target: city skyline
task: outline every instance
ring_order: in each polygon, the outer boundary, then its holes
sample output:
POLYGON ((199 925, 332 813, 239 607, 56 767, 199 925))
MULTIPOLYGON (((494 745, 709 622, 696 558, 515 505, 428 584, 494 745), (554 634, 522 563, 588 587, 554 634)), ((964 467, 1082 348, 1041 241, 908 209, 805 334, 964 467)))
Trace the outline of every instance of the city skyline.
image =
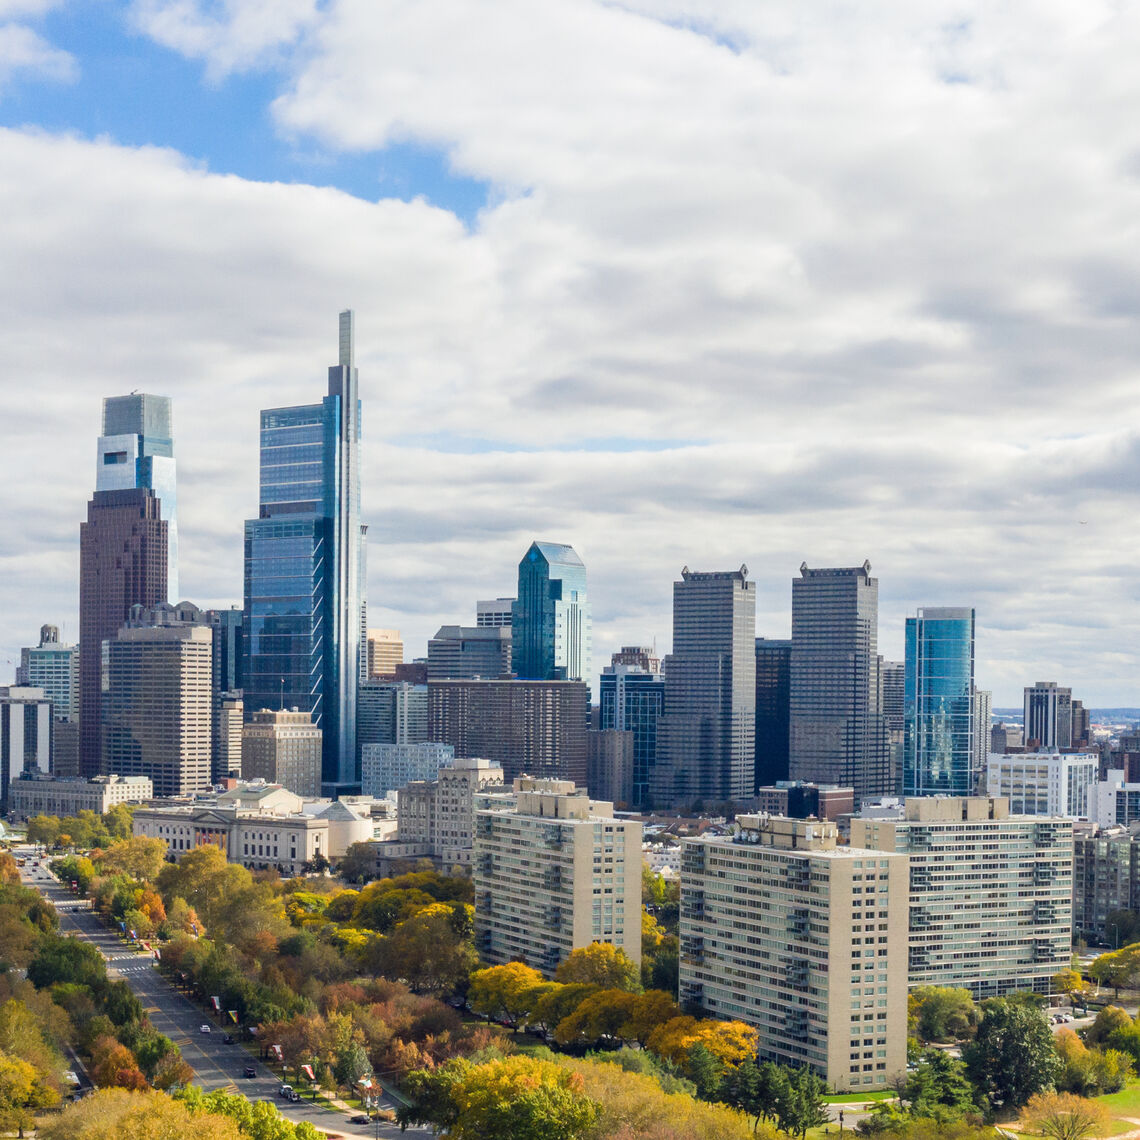
POLYGON ((0 658, 12 661, 46 621, 77 641, 75 519, 82 516, 98 399, 134 389, 171 395, 177 406, 182 594, 210 607, 240 598, 240 525, 256 475, 257 411, 311 400, 309 378, 327 363, 327 314, 351 305, 360 313, 361 369, 377 387, 361 457, 367 521, 386 555, 369 570, 374 625, 401 628, 416 656, 439 624, 468 621, 472 599, 510 593, 517 553, 534 538, 571 543, 589 566, 596 660, 628 642, 669 647, 669 586, 681 565, 753 567, 760 636, 786 638, 793 568, 872 562, 882 583, 882 652, 901 660, 903 620, 920 606, 969 605, 978 611, 977 678, 1005 708, 1037 677, 1054 677, 1095 706, 1140 704, 1133 680, 1140 662, 1139 539, 1130 527, 1139 480, 1136 290, 1140 257, 1126 240, 1136 210, 1133 144, 1125 127, 1137 14, 1096 5, 1010 14, 981 4, 860 10, 566 2, 533 13, 525 53, 511 12, 457 4, 446 46, 424 12, 389 21, 384 6, 296 5, 291 16, 246 4, 92 3, 10 5, 0 23, 27 51, 0 60, 0 214, 10 270, 0 325, 8 377, 0 396, 0 474, 6 487, 0 567, 0 658))

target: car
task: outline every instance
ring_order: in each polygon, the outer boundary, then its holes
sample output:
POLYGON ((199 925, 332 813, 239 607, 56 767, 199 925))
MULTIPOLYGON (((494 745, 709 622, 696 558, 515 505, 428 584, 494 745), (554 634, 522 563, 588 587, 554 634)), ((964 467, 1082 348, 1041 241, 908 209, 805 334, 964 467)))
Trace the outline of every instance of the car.
POLYGON ((277 1095, 280 1097, 284 1097, 288 1098, 294 1091, 291 1085, 286 1084, 282 1084, 279 1089, 277 1095))
POLYGON ((257 1074, 256 1067, 254 1064, 247 1064, 244 1068, 244 1078, 255 1078, 257 1074))
POLYGON ((223 1038, 223 1043, 228 1045, 233 1044, 235 1039, 232 1034, 226 1034, 223 1038))
POLYGON ((64 1074, 64 1079, 66 1083, 77 1086, 81 1083, 77 1074, 72 1070, 67 1070, 64 1074))
POLYGON ((211 1025, 204 1023, 200 1025, 199 1030, 200 1034, 207 1034, 211 1033, 211 1025))
POLYGON ((296 1103, 300 1101, 301 1097, 298 1091, 291 1089, 287 1096, 288 1101, 296 1103))
POLYGON ((371 1116, 364 1114, 359 1114, 349 1118, 348 1122, 354 1124, 368 1124, 372 1122, 371 1116))

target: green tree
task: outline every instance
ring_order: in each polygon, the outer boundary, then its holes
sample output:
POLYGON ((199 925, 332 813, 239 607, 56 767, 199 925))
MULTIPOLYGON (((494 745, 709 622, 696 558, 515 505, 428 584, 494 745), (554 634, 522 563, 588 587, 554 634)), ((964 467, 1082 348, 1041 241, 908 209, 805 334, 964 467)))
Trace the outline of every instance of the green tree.
POLYGON ((351 1042, 335 1056, 334 1074, 339 1085, 350 1089, 359 1081, 372 1075, 372 1067, 369 1061, 367 1052, 359 1042, 351 1042))
POLYGON ((636 993, 641 990, 640 970, 622 949, 610 943, 600 942, 574 949, 555 971, 555 979, 562 984, 578 983, 596 985, 606 989, 618 989, 636 993))
POLYGON ((99 988, 106 979, 106 968, 102 955, 93 944, 72 936, 50 935, 43 939, 36 955, 28 965, 27 977, 38 988, 50 986, 57 982, 72 982, 94 989, 99 988))
POLYGON ((156 880, 165 863, 167 846, 166 841, 156 837, 132 836, 110 845, 98 858, 99 870, 105 874, 124 874, 135 880, 152 883, 156 880))
POLYGON ((47 847, 54 847, 58 841, 61 822, 58 816, 40 814, 33 817, 28 821, 26 834, 29 842, 47 847))
POLYGON ((375 941, 369 956, 369 964, 384 977, 405 982, 414 992, 440 994, 452 993, 478 964, 478 957, 469 939, 462 932, 467 923, 457 920, 456 909, 468 909, 469 903, 433 903, 398 925, 389 935, 375 941))
POLYGON ((688 1077, 695 1083, 697 1096, 706 1101, 714 1101, 718 1099, 726 1070, 725 1064, 711 1052, 703 1043, 698 1041, 690 1047, 685 1067, 688 1077))
POLYGON ((907 1076, 904 1096, 913 1115, 936 1120, 942 1123, 959 1120, 968 1113, 976 1111, 973 1086, 969 1083, 964 1063, 941 1050, 931 1049, 924 1054, 916 1070, 907 1076))
POLYGON ((23 1138, 25 1128, 35 1127, 35 1112, 53 1107, 59 1103, 59 1095, 35 1066, 20 1058, 0 1050, 0 1131, 7 1133, 15 1131, 23 1138))
POLYGON ((1060 1061, 1054 1047, 1052 1031, 1042 1011, 1026 1005, 1015 1004, 1003 999, 992 999, 986 1003, 975 1039, 963 1048, 963 1057, 970 1080, 981 1095, 987 1097, 991 1105, 1019 1109, 1034 1095, 1050 1088, 1060 1070, 1060 1061))
POLYGON ((780 1129, 793 1135, 803 1137, 809 1129, 823 1126, 829 1119, 823 1097, 826 1090, 826 1082, 806 1066, 792 1069, 788 1074, 786 1090, 780 1087, 775 1104, 776 1115, 780 1129))
POLYGON ((1133 1019, 1124 1009, 1118 1006, 1107 1006, 1099 1011, 1091 1026, 1084 1033, 1086 1045, 1094 1046, 1106 1042, 1115 1031, 1122 1028, 1130 1028, 1133 1024, 1133 1019))
POLYGON ((971 993, 967 989, 949 987, 921 986, 911 992, 908 1003, 919 1037, 928 1041, 939 1041, 951 1038, 959 1039, 966 1038, 977 1022, 977 1009, 971 993))

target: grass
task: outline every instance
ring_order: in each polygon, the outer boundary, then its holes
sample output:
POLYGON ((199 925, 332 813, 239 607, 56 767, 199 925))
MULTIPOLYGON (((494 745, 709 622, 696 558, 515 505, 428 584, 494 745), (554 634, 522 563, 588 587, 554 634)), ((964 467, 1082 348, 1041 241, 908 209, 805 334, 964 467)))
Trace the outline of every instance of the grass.
POLYGON ((896 1093, 891 1089, 881 1089, 879 1090, 870 1090, 866 1092, 829 1095, 823 1098, 826 1103, 837 1104, 872 1102, 896 1099, 896 1093))
POLYGON ((1118 1093, 1104 1095, 1094 1099, 1107 1106, 1114 1115, 1135 1117, 1140 1118, 1140 1080, 1129 1085, 1118 1093))

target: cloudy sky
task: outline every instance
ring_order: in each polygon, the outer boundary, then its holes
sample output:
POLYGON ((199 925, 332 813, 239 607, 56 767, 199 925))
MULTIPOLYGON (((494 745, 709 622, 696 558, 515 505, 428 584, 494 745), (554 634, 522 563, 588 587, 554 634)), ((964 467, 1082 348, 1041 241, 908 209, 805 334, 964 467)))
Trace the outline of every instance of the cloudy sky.
POLYGON ((400 627, 414 655, 441 622, 472 622, 475 599, 513 593, 516 564, 532 537, 572 543, 589 567, 598 666, 619 643, 670 643, 671 583, 680 569, 748 568, 758 583, 758 633, 788 636, 791 580, 799 565, 871 565, 880 582, 880 650, 901 657, 903 619, 919 605, 972 604, 978 609, 978 681, 1006 706, 1035 678, 1060 680, 1093 705, 1140 705, 1140 125, 1140 9, 1114 1, 796 3, 759 0, 494 0, 0 0, 0 520, 0 666, 50 620, 77 637, 78 526, 93 484, 101 397, 137 389, 173 396, 180 472, 182 593, 203 605, 240 603, 242 519, 256 511, 257 410, 319 399, 336 350, 337 311, 355 308, 365 422, 365 516, 370 525, 371 625, 400 627))

